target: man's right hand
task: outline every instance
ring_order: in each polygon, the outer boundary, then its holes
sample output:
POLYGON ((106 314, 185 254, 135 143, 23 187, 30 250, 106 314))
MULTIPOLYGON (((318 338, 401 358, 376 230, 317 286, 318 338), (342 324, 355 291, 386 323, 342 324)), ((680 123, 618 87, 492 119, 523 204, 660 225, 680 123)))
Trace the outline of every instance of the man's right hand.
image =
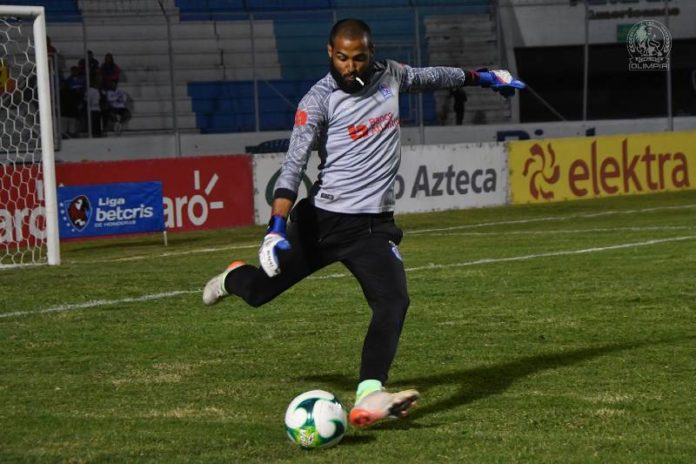
POLYGON ((281 250, 285 251, 290 249, 290 244, 286 237, 286 220, 283 216, 276 215, 272 216, 265 236, 259 250, 259 258, 260 264, 265 273, 271 278, 281 273, 278 257, 278 251, 281 250))

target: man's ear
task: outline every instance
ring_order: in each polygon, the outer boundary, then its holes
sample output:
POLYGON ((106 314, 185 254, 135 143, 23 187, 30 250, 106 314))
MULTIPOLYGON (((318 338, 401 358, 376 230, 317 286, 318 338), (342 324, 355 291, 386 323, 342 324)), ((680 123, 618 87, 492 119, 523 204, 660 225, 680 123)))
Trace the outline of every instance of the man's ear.
POLYGON ((333 49, 331 45, 332 44, 327 44, 327 52, 330 59, 332 58, 332 55, 333 49))

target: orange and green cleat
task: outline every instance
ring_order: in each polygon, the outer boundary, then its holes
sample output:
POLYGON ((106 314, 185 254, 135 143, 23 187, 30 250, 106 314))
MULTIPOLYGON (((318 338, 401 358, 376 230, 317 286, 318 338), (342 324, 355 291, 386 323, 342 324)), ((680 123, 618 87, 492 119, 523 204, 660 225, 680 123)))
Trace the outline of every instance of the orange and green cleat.
POLYGON ((349 417, 350 423, 355 427, 360 428, 364 428, 384 419, 395 419, 403 417, 407 415, 410 409, 416 402, 421 395, 415 390, 411 389, 395 393, 390 393, 383 390, 374 391, 357 400, 355 405, 350 412, 349 417))

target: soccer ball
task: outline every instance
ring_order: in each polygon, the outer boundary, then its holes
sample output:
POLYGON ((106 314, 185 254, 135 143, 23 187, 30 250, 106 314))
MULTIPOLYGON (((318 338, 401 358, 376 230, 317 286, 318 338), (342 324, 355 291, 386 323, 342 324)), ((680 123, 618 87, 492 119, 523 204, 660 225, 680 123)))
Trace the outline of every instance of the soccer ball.
POLYGON ((304 449, 314 449, 332 446, 338 443, 343 437, 347 428, 346 412, 341 403, 334 394, 321 390, 312 390, 299 395, 290 402, 285 415, 285 423, 287 435, 292 442, 304 449))

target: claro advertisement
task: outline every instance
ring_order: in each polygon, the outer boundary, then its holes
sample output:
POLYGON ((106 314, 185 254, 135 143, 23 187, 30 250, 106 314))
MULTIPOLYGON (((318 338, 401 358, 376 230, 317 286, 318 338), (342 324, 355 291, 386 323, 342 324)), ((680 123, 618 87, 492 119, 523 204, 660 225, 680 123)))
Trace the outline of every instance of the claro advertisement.
POLYGON ((696 184, 696 132, 677 132, 670 133, 634 134, 610 136, 519 141, 509 143, 510 199, 513 204, 571 200, 694 189, 696 184))
MULTIPOLYGON (((419 212, 501 205, 505 204, 507 193, 507 180, 506 157, 503 144, 485 143, 479 144, 429 145, 403 147, 400 169, 395 182, 396 211, 400 213, 419 212)), ((266 224, 270 215, 270 204, 284 154, 255 155, 253 163, 255 192, 254 200, 256 224, 266 224)), ((312 153, 297 198, 304 198, 317 177, 318 154, 312 153)))
POLYGON ((168 231, 186 231, 248 225, 253 221, 251 165, 248 155, 228 155, 129 161, 116 161, 77 163, 68 163, 57 166, 56 174, 59 185, 74 186, 128 182, 161 181, 163 189, 163 205, 165 225, 168 231))

